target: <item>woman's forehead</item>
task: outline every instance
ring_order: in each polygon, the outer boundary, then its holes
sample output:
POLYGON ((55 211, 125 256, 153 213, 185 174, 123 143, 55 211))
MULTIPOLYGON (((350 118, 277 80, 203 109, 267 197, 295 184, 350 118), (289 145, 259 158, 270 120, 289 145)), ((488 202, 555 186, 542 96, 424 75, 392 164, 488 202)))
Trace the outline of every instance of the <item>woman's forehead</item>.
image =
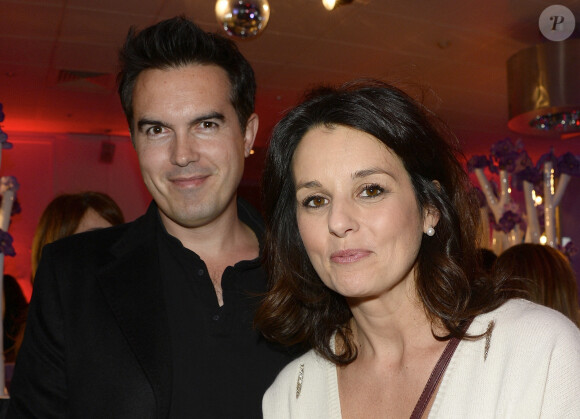
POLYGON ((380 167, 388 171, 396 171, 405 170, 401 159, 381 141, 372 135, 353 128, 342 126, 329 127, 319 126, 309 130, 304 136, 298 145, 293 156, 292 167, 294 176, 302 174, 333 171, 337 172, 366 170, 373 167, 380 167))

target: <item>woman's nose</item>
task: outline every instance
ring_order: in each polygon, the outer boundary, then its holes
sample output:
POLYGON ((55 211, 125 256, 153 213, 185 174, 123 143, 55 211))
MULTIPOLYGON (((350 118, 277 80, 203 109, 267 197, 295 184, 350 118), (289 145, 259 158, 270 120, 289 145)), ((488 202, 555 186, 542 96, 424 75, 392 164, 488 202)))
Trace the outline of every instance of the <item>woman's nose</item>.
POLYGON ((351 232, 356 232, 359 228, 359 224, 356 213, 356 209, 352 203, 334 201, 331 204, 328 220, 328 224, 329 232, 338 237, 344 237, 351 232))

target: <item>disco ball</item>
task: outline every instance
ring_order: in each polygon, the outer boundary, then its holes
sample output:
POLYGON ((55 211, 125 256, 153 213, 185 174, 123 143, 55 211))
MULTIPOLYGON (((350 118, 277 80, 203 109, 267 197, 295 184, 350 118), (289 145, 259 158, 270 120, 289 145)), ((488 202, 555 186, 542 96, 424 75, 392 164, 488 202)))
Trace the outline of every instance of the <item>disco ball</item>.
POLYGON ((254 37, 261 33, 265 28, 268 22, 270 13, 269 5, 267 0, 217 0, 215 10, 217 21, 221 25, 228 35, 241 38, 249 38, 254 37))

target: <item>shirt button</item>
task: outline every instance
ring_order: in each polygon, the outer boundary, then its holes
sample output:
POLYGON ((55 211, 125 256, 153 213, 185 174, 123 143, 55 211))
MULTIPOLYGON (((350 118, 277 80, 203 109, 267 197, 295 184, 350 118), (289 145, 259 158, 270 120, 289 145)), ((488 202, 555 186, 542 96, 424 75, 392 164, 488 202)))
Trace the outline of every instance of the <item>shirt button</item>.
POLYGON ((219 314, 216 314, 212 316, 212 320, 217 321, 221 318, 220 317, 219 314))
POLYGON ((199 269, 197 272, 198 276, 202 276, 204 275, 204 271, 203 269, 199 269))

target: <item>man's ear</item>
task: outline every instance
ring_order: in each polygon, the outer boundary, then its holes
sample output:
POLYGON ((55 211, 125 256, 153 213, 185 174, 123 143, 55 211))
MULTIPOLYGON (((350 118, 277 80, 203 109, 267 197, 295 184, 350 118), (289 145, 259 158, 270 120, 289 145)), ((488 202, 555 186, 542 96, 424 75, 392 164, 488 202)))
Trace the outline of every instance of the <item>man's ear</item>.
POLYGON ((253 113, 248 119, 244 136, 244 154, 246 158, 250 155, 250 151, 252 150, 255 139, 257 134, 259 123, 259 118, 257 114, 253 113))

